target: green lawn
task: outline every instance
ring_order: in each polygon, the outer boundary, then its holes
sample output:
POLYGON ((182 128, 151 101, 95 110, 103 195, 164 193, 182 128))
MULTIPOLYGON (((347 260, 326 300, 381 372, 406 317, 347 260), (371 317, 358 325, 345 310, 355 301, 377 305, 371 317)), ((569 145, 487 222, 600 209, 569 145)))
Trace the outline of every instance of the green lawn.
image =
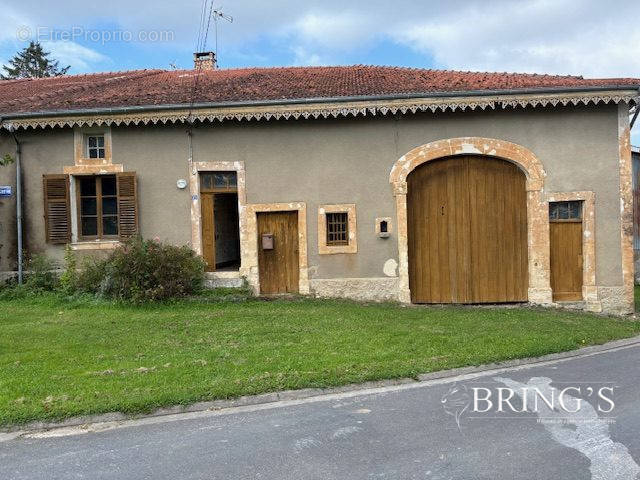
POLYGON ((324 301, 304 299, 265 301, 254 299, 243 301, 213 299, 142 307, 117 305, 86 300, 67 301, 52 296, 0 301, 0 425, 18 424, 37 419, 57 419, 74 415, 113 411, 142 412, 162 406, 303 387, 323 387, 385 378, 412 377, 425 372, 562 351, 640 334, 640 322, 555 310, 509 308, 428 308, 391 305, 364 305, 343 301, 324 301))

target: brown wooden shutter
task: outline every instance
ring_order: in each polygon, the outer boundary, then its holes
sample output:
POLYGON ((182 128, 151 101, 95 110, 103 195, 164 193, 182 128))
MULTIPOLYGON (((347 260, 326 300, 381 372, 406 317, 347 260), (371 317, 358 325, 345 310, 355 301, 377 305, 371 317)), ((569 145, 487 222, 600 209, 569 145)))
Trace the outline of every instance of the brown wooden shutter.
POLYGON ((43 175, 43 187, 46 242, 56 244, 65 244, 70 242, 71 238, 70 204, 69 185, 69 175, 57 174, 55 175, 43 175))
POLYGON ((137 181, 135 172, 125 172, 117 174, 118 211, 118 229, 120 238, 125 239, 134 236, 138 233, 137 189, 137 181))

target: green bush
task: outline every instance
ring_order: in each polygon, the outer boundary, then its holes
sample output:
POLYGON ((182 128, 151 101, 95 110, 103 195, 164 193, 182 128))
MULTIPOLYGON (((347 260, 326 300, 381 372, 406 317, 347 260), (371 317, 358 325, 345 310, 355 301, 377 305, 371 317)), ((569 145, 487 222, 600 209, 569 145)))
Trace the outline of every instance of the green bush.
POLYGON ((37 296, 42 293, 55 291, 58 287, 59 283, 57 267, 55 262, 43 254, 35 254, 31 256, 25 255, 23 263, 23 280, 22 284, 18 284, 18 275, 16 274, 0 282, 0 299, 7 300, 17 299, 37 296))
POLYGON ((59 284, 59 280, 55 262, 43 254, 35 254, 27 258, 24 275, 24 289, 31 292, 52 291, 56 290, 59 284))
POLYGON ((64 271, 60 277, 60 290, 66 294, 71 294, 77 290, 78 283, 77 260, 69 244, 67 244, 65 248, 65 254, 64 259, 65 263, 65 267, 64 271))
POLYGON ((129 240, 122 246, 113 251, 107 259, 86 261, 77 274, 76 291, 93 293, 101 297, 123 300, 130 300, 137 303, 183 297, 191 295, 201 290, 204 282, 205 262, 192 249, 186 246, 179 247, 137 237, 129 240))

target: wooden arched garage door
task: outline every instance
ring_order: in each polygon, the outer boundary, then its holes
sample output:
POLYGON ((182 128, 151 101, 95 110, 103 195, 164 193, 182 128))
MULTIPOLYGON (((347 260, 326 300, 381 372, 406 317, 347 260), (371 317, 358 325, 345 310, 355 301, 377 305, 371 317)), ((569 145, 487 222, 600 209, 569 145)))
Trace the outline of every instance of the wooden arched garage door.
POLYGON ((496 158, 480 156, 457 156, 424 163, 408 176, 407 210, 408 219, 409 275, 411 298, 413 303, 476 303, 519 302, 527 300, 528 275, 526 198, 525 175, 516 165, 496 158))

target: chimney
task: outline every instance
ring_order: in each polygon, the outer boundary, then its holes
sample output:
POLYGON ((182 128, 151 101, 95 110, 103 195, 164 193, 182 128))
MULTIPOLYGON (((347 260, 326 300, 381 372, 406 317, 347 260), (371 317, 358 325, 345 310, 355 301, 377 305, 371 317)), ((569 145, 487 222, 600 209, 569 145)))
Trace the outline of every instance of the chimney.
POLYGON ((213 70, 217 68, 216 61, 215 52, 198 52, 194 54, 194 69, 199 70, 213 70))

